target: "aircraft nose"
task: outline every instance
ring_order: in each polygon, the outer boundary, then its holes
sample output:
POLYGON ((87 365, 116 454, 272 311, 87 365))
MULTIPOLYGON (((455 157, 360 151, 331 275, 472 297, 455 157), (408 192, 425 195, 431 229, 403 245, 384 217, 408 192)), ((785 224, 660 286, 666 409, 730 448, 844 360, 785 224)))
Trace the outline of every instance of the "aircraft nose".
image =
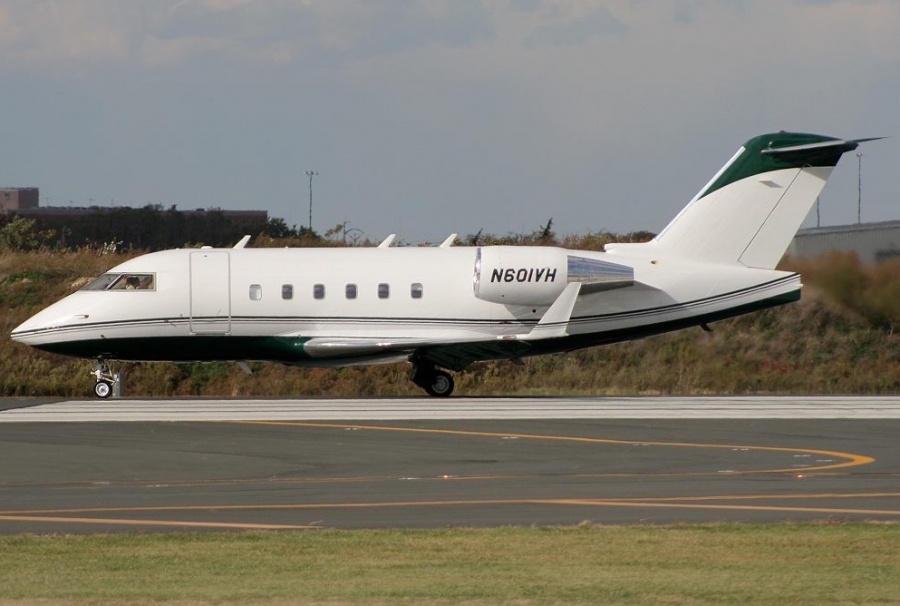
POLYGON ((74 313, 70 306, 62 302, 58 302, 34 315, 13 329, 10 334, 12 340, 30 345, 44 342, 48 336, 61 328, 71 324, 83 321, 89 317, 86 313, 74 313))
POLYGON ((22 323, 11 331, 10 336, 12 340, 26 344, 31 344, 38 333, 45 332, 49 327, 35 321, 35 316, 33 316, 22 323))
POLYGON ((17 327, 12 330, 10 334, 10 338, 15 341, 21 342, 24 337, 25 327, 24 329, 25 324, 23 323, 17 327))

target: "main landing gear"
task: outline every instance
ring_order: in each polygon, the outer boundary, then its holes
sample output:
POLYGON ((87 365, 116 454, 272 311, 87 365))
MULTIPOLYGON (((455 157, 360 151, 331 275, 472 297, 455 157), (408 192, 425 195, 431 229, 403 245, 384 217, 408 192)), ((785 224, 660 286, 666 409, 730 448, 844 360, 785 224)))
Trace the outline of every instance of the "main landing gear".
POLYGON ((431 363, 423 361, 413 361, 413 368, 410 377, 414 383, 425 390, 429 395, 437 397, 446 397, 450 396, 454 388, 454 381, 451 375, 443 370, 439 370, 431 363))
POLYGON ((93 370, 91 374, 95 377, 96 381, 93 390, 95 396, 99 398, 109 398, 113 391, 113 386, 117 384, 120 376, 116 373, 112 373, 107 363, 102 358, 98 358, 93 365, 93 370))

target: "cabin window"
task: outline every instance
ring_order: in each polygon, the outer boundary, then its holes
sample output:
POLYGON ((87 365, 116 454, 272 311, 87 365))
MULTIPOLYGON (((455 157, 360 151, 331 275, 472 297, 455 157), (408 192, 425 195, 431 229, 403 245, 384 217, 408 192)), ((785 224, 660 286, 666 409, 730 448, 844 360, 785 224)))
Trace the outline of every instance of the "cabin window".
POLYGON ((251 284, 249 288, 249 298, 252 300, 260 300, 262 296, 262 289, 261 285, 257 284, 251 284))
POLYGON ((281 293, 284 300, 291 300, 293 297, 293 284, 283 284, 281 293))
POLYGON ((319 300, 324 299, 325 295, 325 284, 315 284, 313 287, 313 295, 315 299, 319 300))
POLYGON ((83 288, 82 290, 103 291, 141 290, 148 291, 155 290, 155 276, 151 273, 107 273, 97 278, 83 288))
POLYGON ((381 299, 385 299, 389 298, 390 294, 390 288, 389 284, 385 283, 380 283, 377 290, 378 298, 381 299))
POLYGON ((421 299, 423 296, 423 285, 420 283, 413 283, 411 286, 411 297, 414 299, 421 299))
POLYGON ((345 293, 347 299, 353 299, 357 298, 357 285, 351 283, 346 285, 345 293))

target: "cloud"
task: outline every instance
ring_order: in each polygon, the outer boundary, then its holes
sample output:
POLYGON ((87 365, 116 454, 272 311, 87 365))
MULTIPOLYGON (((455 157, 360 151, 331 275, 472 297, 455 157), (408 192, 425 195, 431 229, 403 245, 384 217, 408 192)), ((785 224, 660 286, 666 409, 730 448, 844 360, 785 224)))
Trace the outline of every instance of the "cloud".
POLYGON ((328 62, 410 51, 433 43, 462 48, 491 38, 493 13, 480 2, 385 0, 375 3, 363 0, 314 2, 310 0, 147 0, 122 3, 103 0, 41 0, 34 2, 0 0, 0 69, 89 69, 115 63, 132 63, 172 67, 212 55, 259 64, 283 64, 295 61, 328 62))
POLYGON ((600 6, 582 15, 557 21, 536 28, 525 38, 525 47, 534 48, 546 45, 555 46, 579 46, 597 36, 612 34, 625 34, 629 29, 611 11, 604 7, 600 6))
POLYGON ((339 3, 337 8, 330 6, 317 13, 322 48, 338 52, 350 58, 370 57, 413 50, 433 44, 445 45, 451 47, 467 47, 492 37, 493 30, 492 15, 480 2, 418 2, 411 0, 384 0, 376 3, 366 2, 339 3))
POLYGON ((0 4, 0 69, 68 68, 101 62, 123 62, 128 56, 128 23, 132 20, 131 11, 119 3, 105 5, 106 10, 100 10, 96 3, 89 0, 75 0, 57 1, 42 0, 35 2, 10 1, 0 4))
MULTIPOLYGON (((790 3, 768 0, 750 4, 742 1, 675 0, 664 2, 622 0, 564 3, 551 0, 515 0, 488 2, 444 0, 322 0, 140 0, 110 3, 106 0, 0 0, 0 69, 89 69, 106 65, 177 65, 211 55, 257 63, 285 64, 294 61, 343 62, 414 51, 436 44, 450 48, 474 48, 484 44, 486 52, 504 51, 499 45, 515 44, 530 50, 565 48, 588 51, 597 40, 611 40, 624 48, 635 45, 693 61, 706 60, 694 44, 705 39, 717 53, 733 44, 763 59, 775 59, 774 47, 788 51, 780 58, 790 61, 820 53, 858 54, 861 50, 878 59, 896 58, 900 37, 896 35, 900 4, 891 0, 796 0, 790 3), (664 48, 654 42, 656 34, 663 40, 681 37, 680 46, 664 48)), ((620 53, 616 60, 630 62, 634 58, 620 53)))

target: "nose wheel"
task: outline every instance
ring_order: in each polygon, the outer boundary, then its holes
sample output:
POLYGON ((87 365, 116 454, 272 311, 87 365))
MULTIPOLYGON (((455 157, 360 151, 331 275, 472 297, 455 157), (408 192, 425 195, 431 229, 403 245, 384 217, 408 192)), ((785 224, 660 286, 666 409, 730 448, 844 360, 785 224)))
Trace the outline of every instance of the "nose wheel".
POLYGON ((113 386, 119 381, 119 377, 117 373, 112 373, 107 363, 102 359, 98 359, 94 364, 92 374, 95 378, 95 384, 93 390, 95 396, 104 399, 109 398, 113 391, 113 386))
POLYGON ((95 383, 93 391, 96 397, 101 398, 107 398, 111 395, 112 391, 112 383, 102 380, 100 380, 95 383))

